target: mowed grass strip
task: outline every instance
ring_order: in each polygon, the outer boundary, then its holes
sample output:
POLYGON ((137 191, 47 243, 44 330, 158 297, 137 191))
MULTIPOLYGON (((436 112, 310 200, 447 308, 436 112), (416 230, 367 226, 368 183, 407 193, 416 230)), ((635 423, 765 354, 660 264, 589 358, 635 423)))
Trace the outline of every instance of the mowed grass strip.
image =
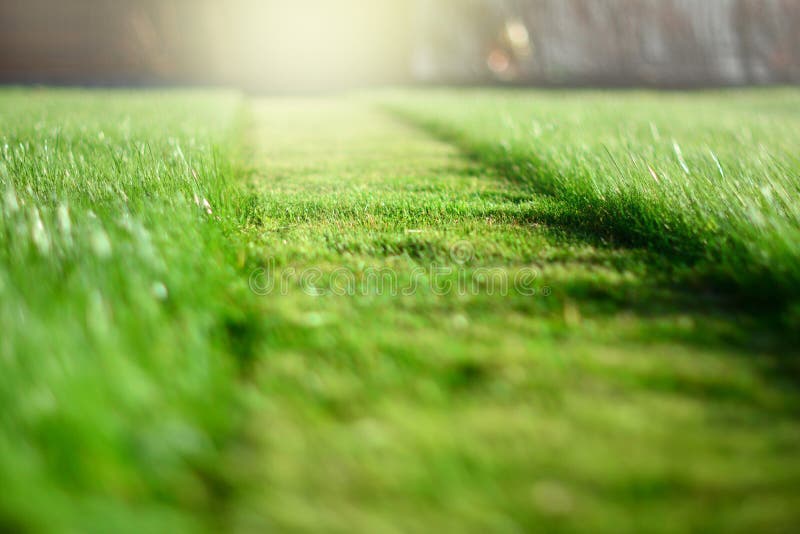
POLYGON ((674 261, 687 262, 703 275, 700 283, 743 296, 750 305, 767 303, 769 307, 794 306, 800 296, 800 163, 800 93, 795 88, 700 93, 492 91, 477 90, 410 92, 384 95, 379 98, 395 112, 455 142, 483 162, 501 170, 505 174, 561 201, 561 208, 548 216, 551 222, 573 228, 580 228, 668 254, 674 261))
MULTIPOLYGON (((252 103, 251 156, 244 263, 255 278, 265 325, 249 380, 251 418, 244 446, 230 456, 231 471, 245 473, 249 490, 233 499, 231 522, 241 530, 408 532, 437 530, 465 532, 502 531, 653 532, 780 530, 798 522, 800 464, 794 451, 800 440, 797 391, 784 354, 794 349, 771 320, 727 309, 728 302, 673 285, 674 265, 662 255, 608 244, 592 235, 541 224, 561 205, 530 186, 468 160, 454 147, 393 119, 359 99, 264 99, 252 103), (455 290, 459 277, 477 280, 476 271, 489 268, 511 276, 524 269, 536 269, 536 296, 510 287, 507 294, 489 291, 489 283, 467 292, 455 290), (422 276, 412 292, 400 294, 370 286, 341 291, 343 272, 357 282, 371 271, 389 272, 403 285, 433 267, 449 269, 444 290, 422 276)), ((458 107, 458 100, 443 99, 442 105, 458 107)))
POLYGON ((226 493, 226 482, 217 460, 237 425, 234 385, 239 374, 236 351, 243 310, 237 292, 246 287, 228 259, 230 229, 238 229, 233 151, 241 100, 236 94, 203 92, 122 92, 11 89, 0 92, 0 399, 0 531, 178 531, 197 529, 212 520, 226 493))

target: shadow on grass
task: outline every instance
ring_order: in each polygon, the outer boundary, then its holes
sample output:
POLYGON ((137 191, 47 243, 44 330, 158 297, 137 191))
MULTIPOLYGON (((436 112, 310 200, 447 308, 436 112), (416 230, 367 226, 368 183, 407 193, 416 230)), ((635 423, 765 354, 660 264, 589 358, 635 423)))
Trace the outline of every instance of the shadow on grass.
POLYGON ((556 238, 582 242, 602 251, 609 251, 620 247, 635 253, 646 266, 646 276, 611 287, 589 280, 562 282, 556 299, 560 305, 572 300, 589 315, 601 316, 627 312, 642 318, 686 316, 700 326, 693 331, 653 326, 642 332, 642 340, 675 342, 708 348, 716 347, 735 350, 747 356, 757 353, 770 355, 771 362, 765 366, 773 377, 782 382, 800 386, 800 308, 795 301, 792 288, 782 290, 783 284, 767 271, 749 271, 744 278, 720 261, 696 239, 696 233, 690 228, 671 228, 670 233, 638 229, 639 214, 629 211, 641 205, 620 199, 616 206, 573 205, 569 199, 559 199, 559 192, 547 187, 547 181, 535 180, 535 176, 550 171, 546 168, 536 168, 536 161, 526 173, 511 156, 487 158, 485 154, 463 142, 458 133, 440 125, 420 120, 396 109, 384 108, 391 116, 446 142, 453 144, 477 166, 477 172, 498 176, 515 185, 521 193, 508 196, 504 201, 520 205, 536 201, 513 213, 499 211, 497 215, 522 225, 542 224, 552 228, 556 238))
POLYGON ((735 243, 721 235, 715 236, 699 230, 674 214, 666 214, 664 221, 657 219, 636 196, 634 192, 622 192, 599 203, 579 192, 568 192, 546 177, 559 173, 552 165, 528 153, 516 154, 499 150, 497 146, 474 144, 453 128, 417 117, 391 106, 383 106, 384 111, 393 117, 436 138, 452 144, 485 172, 496 174, 546 200, 541 208, 531 215, 531 221, 564 228, 586 239, 593 237, 625 247, 642 247, 690 269, 683 269, 691 283, 701 290, 727 295, 757 313, 788 313, 796 315, 798 288, 790 273, 782 273, 758 262, 742 243, 735 243), (668 222, 669 231, 663 230, 668 222))

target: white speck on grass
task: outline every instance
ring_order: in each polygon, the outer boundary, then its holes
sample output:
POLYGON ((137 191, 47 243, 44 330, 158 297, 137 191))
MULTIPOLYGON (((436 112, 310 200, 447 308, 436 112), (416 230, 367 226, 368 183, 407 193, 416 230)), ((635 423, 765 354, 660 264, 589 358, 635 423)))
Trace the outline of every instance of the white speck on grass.
POLYGON ((163 301, 168 298, 168 289, 162 282, 158 281, 153 283, 151 287, 151 291, 154 297, 158 300, 163 301))

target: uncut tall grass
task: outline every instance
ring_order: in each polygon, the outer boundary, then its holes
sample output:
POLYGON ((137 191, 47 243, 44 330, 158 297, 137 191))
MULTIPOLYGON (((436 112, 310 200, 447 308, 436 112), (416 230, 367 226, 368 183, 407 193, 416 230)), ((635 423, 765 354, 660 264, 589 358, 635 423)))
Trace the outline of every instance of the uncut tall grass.
POLYGON ((236 94, 185 92, 161 93, 5 90, 0 93, 0 402, 0 481, 0 524, 27 530, 55 531, 67 525, 113 531, 189 529, 199 515, 185 515, 186 509, 202 513, 217 496, 216 456, 236 419, 231 416, 233 363, 223 355, 225 340, 211 332, 238 313, 231 302, 238 280, 227 266, 223 232, 232 219, 230 144, 240 103, 236 94))

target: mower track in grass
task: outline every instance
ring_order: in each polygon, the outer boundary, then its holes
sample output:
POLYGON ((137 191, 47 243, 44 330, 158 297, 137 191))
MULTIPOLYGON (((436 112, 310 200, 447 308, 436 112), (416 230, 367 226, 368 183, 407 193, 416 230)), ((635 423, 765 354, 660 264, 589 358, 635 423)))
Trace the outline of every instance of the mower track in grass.
POLYGON ((770 310, 787 309, 789 320, 796 321, 800 282, 800 213, 796 199, 800 193, 799 120, 800 93, 795 89, 777 89, 712 91, 697 93, 642 91, 497 91, 476 89, 386 92, 375 99, 398 116, 464 149, 474 158, 560 202, 560 208, 547 214, 548 221, 669 255, 670 260, 691 266, 686 283, 737 297, 746 307, 770 310))
POLYGON ((800 505, 800 429, 791 344, 770 319, 734 310, 722 296, 701 294, 680 285, 685 269, 662 255, 608 244, 594 234, 546 225, 559 203, 466 158, 455 147, 394 119, 356 98, 324 99, 267 99, 251 101, 250 172, 241 262, 258 297, 259 330, 246 386, 250 421, 242 442, 226 459, 230 472, 239 474, 242 488, 230 505, 231 526, 239 530, 398 532, 402 531, 513 532, 526 530, 599 532, 778 531, 796 527, 800 505), (358 285, 372 272, 389 273, 390 288, 358 285), (509 281, 526 274, 524 287, 511 283, 504 295, 489 280, 504 273, 509 281), (463 278, 476 285, 457 290, 463 278), (414 291, 392 291, 391 282, 414 291))

